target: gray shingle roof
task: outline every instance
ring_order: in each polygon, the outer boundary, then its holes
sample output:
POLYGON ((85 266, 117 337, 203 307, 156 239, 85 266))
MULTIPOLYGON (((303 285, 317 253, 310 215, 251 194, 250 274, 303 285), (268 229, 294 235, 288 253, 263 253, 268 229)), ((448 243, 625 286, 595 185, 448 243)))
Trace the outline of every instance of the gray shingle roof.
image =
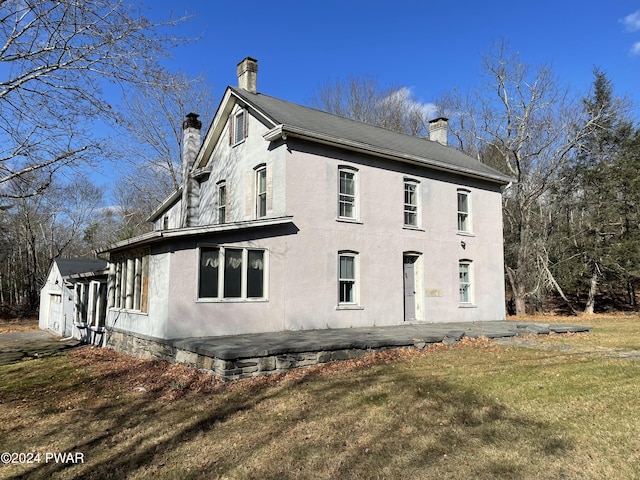
POLYGON ((55 261, 62 276, 65 277, 77 274, 95 272, 105 269, 108 265, 107 261, 99 259, 71 258, 57 258, 55 261))
POLYGON ((454 171, 466 175, 483 178, 505 184, 513 180, 508 176, 451 147, 444 146, 437 142, 396 132, 383 128, 367 124, 258 93, 254 94, 238 88, 229 87, 235 94, 260 111, 277 125, 285 125, 335 139, 335 143, 358 144, 365 146, 374 152, 379 152, 431 166, 435 168, 454 171))

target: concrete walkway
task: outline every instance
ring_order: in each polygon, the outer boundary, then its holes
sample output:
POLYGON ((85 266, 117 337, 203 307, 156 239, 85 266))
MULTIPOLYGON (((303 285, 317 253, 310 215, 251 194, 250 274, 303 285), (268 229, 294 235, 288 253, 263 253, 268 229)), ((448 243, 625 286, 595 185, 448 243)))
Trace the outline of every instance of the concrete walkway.
POLYGON ((427 344, 440 342, 453 343, 465 336, 475 338, 480 337, 497 338, 518 336, 528 334, 540 334, 578 332, 589 332, 591 327, 571 325, 505 321, 491 321, 472 323, 436 323, 366 328, 332 329, 267 333, 217 337, 196 337, 170 341, 176 349, 195 353, 207 357, 230 361, 241 359, 311 352, 346 350, 352 349, 363 350, 373 350, 391 347, 414 346, 423 347, 427 344))
POLYGON ((31 331, 0 334, 0 365, 4 365, 17 362, 24 359, 35 358, 54 354, 63 350, 75 347, 82 343, 77 340, 73 339, 61 341, 61 337, 53 332, 38 330, 31 330, 31 331))

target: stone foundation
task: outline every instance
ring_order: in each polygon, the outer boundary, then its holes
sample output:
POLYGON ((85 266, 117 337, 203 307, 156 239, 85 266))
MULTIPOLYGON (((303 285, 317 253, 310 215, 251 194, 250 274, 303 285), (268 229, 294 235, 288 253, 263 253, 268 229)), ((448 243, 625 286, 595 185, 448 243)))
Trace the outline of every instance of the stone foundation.
POLYGON ((172 363, 181 363, 207 372, 217 376, 226 381, 257 376, 263 374, 283 372, 296 368, 306 367, 336 361, 358 358, 372 351, 382 349, 345 349, 326 351, 294 353, 228 360, 203 355, 175 347, 168 341, 163 341, 111 330, 108 334, 106 342, 107 347, 119 352, 145 359, 163 360, 172 363))
POLYGON ((161 343, 158 339, 154 339, 147 337, 137 336, 119 331, 108 330, 105 346, 119 352, 145 359, 151 359, 162 360, 174 363, 176 362, 176 349, 168 343, 161 343))
POLYGON ((112 328, 105 331, 106 339, 104 345, 115 350, 142 358, 163 360, 173 363, 182 363, 215 375, 224 380, 240 379, 270 373, 283 372, 288 370, 361 357, 367 353, 386 349, 411 346, 422 350, 427 344, 440 343, 453 344, 465 337, 505 338, 530 334, 543 334, 576 332, 590 332, 590 327, 571 325, 497 321, 462 324, 452 323, 383 327, 287 332, 279 332, 221 337, 198 337, 170 340, 165 340, 132 333, 112 328))

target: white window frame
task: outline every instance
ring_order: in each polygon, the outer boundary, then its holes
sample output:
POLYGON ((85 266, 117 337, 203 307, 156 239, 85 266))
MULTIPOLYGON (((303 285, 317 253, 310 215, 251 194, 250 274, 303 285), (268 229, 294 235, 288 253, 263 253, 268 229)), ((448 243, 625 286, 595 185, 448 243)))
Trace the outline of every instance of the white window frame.
POLYGON ((218 223, 221 224, 227 222, 226 212, 227 194, 226 182, 227 181, 223 180, 217 183, 217 201, 218 223))
POLYGON ((473 305, 474 301, 473 274, 473 262, 468 259, 461 259, 458 263, 458 273, 459 295, 459 303, 462 305, 473 305), (462 272, 464 267, 467 272, 462 272), (466 274, 466 279, 462 276, 466 274))
POLYGON ((403 226, 410 228, 419 228, 420 224, 420 198, 419 189, 420 183, 416 180, 405 178, 403 182, 403 226), (413 189, 413 195, 414 203, 407 202, 408 186, 413 189), (415 222, 411 223, 406 220, 412 216, 415 222))
POLYGON ((471 191, 464 189, 457 189, 456 201, 457 209, 457 231, 464 233, 472 233, 472 214, 471 216, 472 204, 471 191), (463 198, 466 200, 466 210, 462 209, 460 199, 463 198))
POLYGON ((338 203, 337 208, 338 218, 344 220, 357 221, 359 216, 359 203, 358 199, 359 195, 358 174, 358 170, 352 167, 342 166, 338 168, 338 192, 337 199, 338 203), (342 179, 343 175, 350 175, 353 183, 353 193, 348 193, 342 189, 342 179), (352 215, 343 215, 343 205, 350 205, 352 209, 352 215))
POLYGON ((243 142, 247 136, 247 126, 248 120, 247 113, 245 109, 241 109, 233 115, 231 120, 230 129, 230 144, 233 146, 237 145, 243 142))
POLYGON ((338 280, 337 284, 338 288, 338 307, 355 307, 359 306, 360 276, 359 256, 358 252, 350 251, 338 251, 337 274, 338 280), (343 259, 352 259, 353 273, 352 277, 343 276, 343 272, 341 268, 343 259), (351 284, 349 290, 351 294, 349 299, 345 299, 344 292, 345 294, 344 288, 347 284, 351 284))
POLYGON ((201 245, 198 250, 198 277, 197 300, 200 302, 245 302, 268 301, 269 273, 269 255, 268 249, 238 246, 206 245, 201 245), (218 249, 217 266, 217 295, 208 297, 200 296, 201 292, 201 281, 202 253, 204 249, 209 250, 218 249), (227 267, 227 252, 241 250, 241 283, 239 296, 231 296, 225 297, 225 270, 227 267), (248 283, 249 255, 249 251, 262 252, 262 270, 263 274, 262 283, 262 296, 258 296, 248 297, 248 291, 249 287, 248 283))
POLYGON ((262 218, 267 216, 267 183, 268 179, 267 174, 267 166, 263 164, 255 168, 255 218, 262 218), (263 190, 261 187, 261 180, 263 180, 263 190))

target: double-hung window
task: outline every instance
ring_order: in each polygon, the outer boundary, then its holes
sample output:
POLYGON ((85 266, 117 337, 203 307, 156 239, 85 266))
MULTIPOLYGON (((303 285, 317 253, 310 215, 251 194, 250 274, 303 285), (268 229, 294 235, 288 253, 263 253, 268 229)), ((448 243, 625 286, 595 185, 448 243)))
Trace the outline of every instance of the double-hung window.
POLYGON ((457 192, 457 228, 459 232, 471 232, 471 223, 470 208, 471 194, 468 190, 458 189, 457 192))
POLYGON ((227 195, 226 182, 222 181, 217 184, 218 192, 218 203, 217 207, 218 211, 218 223, 222 224, 226 222, 226 205, 227 195))
POLYGON ((404 180, 404 226, 417 227, 418 225, 418 182, 411 180, 404 180))
POLYGON ((357 216, 357 170, 348 168, 339 168, 338 216, 341 218, 356 220, 357 216))
POLYGON ((198 295, 199 299, 215 300, 241 300, 266 299, 266 293, 267 251, 259 249, 221 247, 200 247, 199 286, 198 295))
POLYGON ((461 304, 469 304, 473 302, 472 295, 472 262, 468 260, 459 260, 459 300, 461 304))
POLYGON ((256 170, 255 179, 256 218, 266 217, 267 213, 267 166, 262 166, 256 170))
POLYGON ((357 281, 358 255, 354 252, 339 252, 338 259, 338 284, 339 294, 338 296, 339 304, 354 305, 358 303, 357 286, 357 281))

